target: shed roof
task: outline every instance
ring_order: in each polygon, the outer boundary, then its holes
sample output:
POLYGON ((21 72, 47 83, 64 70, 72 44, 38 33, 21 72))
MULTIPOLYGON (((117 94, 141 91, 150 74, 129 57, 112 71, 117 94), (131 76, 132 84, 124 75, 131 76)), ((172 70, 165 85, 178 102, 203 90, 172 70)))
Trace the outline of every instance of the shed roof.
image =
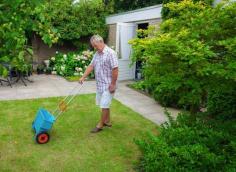
POLYGON ((152 6, 135 10, 121 13, 116 14, 112 15, 106 17, 106 23, 109 24, 114 24, 120 22, 136 22, 146 20, 157 19, 161 18, 161 14, 162 4, 160 4, 158 5, 152 6))

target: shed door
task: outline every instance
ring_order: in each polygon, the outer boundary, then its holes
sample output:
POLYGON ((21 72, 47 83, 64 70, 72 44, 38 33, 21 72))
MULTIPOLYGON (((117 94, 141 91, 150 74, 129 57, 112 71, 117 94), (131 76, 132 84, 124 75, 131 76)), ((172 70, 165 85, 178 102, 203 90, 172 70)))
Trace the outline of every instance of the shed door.
POLYGON ((126 60, 124 59, 129 59, 129 58, 131 54, 131 45, 127 42, 132 39, 136 36, 136 33, 137 25, 133 23, 117 23, 116 41, 116 50, 119 54, 119 56, 120 58, 126 60))

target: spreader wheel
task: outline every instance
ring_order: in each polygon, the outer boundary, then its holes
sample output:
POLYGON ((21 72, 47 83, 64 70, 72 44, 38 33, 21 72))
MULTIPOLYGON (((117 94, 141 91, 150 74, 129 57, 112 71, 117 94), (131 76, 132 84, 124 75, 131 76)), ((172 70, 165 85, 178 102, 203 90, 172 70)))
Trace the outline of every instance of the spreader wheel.
POLYGON ((49 134, 45 132, 43 133, 41 133, 36 136, 36 142, 39 144, 44 144, 48 142, 50 138, 49 134))

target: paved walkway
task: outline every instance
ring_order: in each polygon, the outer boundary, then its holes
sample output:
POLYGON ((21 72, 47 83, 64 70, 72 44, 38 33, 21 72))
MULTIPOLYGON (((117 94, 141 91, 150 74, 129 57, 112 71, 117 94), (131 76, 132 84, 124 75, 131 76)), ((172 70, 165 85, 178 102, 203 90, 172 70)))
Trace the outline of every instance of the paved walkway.
MULTIPOLYGON (((0 100, 6 100, 25 99, 40 98, 60 96, 65 96, 79 83, 75 82, 67 82, 64 78, 54 75, 35 75, 29 79, 35 81, 32 83, 27 83, 27 86, 24 86, 21 82, 14 84, 12 89, 7 85, 0 86, 0 100)), ((152 121, 157 124, 160 124, 166 121, 166 116, 164 115, 163 108, 151 98, 128 87, 126 85, 132 81, 126 81, 124 82, 119 82, 117 93, 115 94, 115 98, 123 104, 129 107, 133 110, 137 112, 144 117, 152 121)), ((95 81, 86 81, 80 93, 81 94, 95 93, 96 88, 95 85, 95 81)), ((168 109, 176 117, 178 111, 174 109, 168 109)))

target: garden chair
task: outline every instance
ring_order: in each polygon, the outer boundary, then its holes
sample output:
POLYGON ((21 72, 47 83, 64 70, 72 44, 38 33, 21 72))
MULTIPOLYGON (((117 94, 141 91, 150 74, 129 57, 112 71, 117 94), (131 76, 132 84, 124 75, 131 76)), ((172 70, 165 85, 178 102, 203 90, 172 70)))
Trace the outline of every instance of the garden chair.
POLYGON ((9 83, 8 84, 11 88, 12 86, 12 82, 11 84, 12 78, 11 65, 8 63, 1 63, 1 65, 5 67, 8 71, 8 76, 5 78, 1 78, 0 80, 0 84, 3 85, 3 82, 9 83))

